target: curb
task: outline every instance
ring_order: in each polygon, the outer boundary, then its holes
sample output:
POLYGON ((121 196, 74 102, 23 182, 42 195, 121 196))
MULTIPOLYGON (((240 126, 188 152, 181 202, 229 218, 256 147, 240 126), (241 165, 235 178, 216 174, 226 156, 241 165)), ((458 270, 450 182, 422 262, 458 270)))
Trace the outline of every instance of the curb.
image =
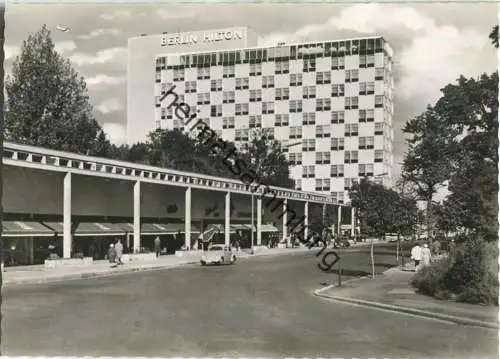
MULTIPOLYGON (((356 305, 364 307, 380 309, 392 312, 412 315, 427 319, 439 320, 454 324, 471 326, 497 330, 500 329, 500 325, 497 323, 482 321, 465 317, 461 317, 418 309, 372 301, 348 297, 322 294, 322 292, 338 287, 337 285, 332 285, 313 291, 315 296, 335 301, 342 303, 356 305)), ((357 281, 369 277, 369 276, 368 276, 346 280, 344 283, 357 281)), ((392 268, 382 273, 384 274, 389 271, 394 271, 401 268, 392 268)))

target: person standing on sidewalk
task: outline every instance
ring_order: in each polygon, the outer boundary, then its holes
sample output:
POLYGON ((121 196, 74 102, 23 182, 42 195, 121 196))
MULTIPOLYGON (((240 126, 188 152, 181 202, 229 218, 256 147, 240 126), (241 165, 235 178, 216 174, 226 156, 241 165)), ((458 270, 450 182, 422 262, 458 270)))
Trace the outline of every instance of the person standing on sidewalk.
POLYGON ((120 239, 119 238, 115 246, 116 256, 118 266, 119 265, 123 265, 122 258, 123 250, 123 246, 120 239))
POLYGON ((160 255, 161 251, 161 242, 159 236, 157 236, 154 241, 154 246, 157 259, 160 255))
POLYGON ((414 262, 415 266, 415 271, 417 271, 419 267, 421 259, 422 259, 422 247, 418 244, 414 246, 411 251, 411 258, 414 262))
POLYGON ((109 246, 108 253, 107 255, 109 263, 111 263, 113 265, 115 262, 116 257, 116 253, 113 242, 109 246))
POLYGON ((432 255, 429 247, 427 243, 423 246, 421 253, 422 261, 422 267, 425 267, 430 265, 431 261, 431 257, 432 255))

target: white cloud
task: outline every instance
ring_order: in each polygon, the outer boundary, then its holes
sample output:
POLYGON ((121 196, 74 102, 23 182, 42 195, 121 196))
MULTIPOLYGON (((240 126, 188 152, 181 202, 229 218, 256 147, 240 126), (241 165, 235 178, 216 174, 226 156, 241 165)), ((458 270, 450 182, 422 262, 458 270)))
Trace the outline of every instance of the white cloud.
POLYGON ((103 129, 111 143, 115 144, 116 145, 121 145, 126 143, 126 129, 125 125, 121 124, 113 123, 104 123, 102 126, 103 129))
POLYGON ((103 14, 99 15, 99 18, 106 20, 111 20, 127 18, 131 16, 131 12, 128 10, 119 10, 111 13, 103 14))
POLYGON ((82 39, 90 39, 105 35, 117 35, 120 33, 118 29, 114 28, 111 28, 107 29, 96 29, 85 35, 79 35, 78 37, 82 39))
POLYGON ((112 86, 121 84, 125 82, 127 78, 123 77, 116 77, 110 76, 103 74, 98 74, 98 75, 91 77, 89 77, 85 79, 88 86, 91 87, 112 86))
POLYGON ((118 60, 123 62, 126 58, 127 52, 126 48, 115 47, 117 48, 111 48, 98 51, 95 55, 93 55, 82 53, 76 53, 70 58, 73 63, 79 65, 88 65, 103 64, 114 60, 118 60))
POLYGON ((73 41, 61 41, 63 42, 58 42, 54 43, 55 49, 57 52, 61 53, 65 53, 74 51, 77 47, 76 43, 73 41))
POLYGON ((376 33, 390 39, 392 33, 397 38, 407 39, 394 55, 395 67, 399 74, 399 80, 396 84, 396 93, 407 100, 418 101, 423 111, 428 103, 434 103, 439 97, 441 88, 447 84, 453 82, 462 74, 469 77, 476 76, 483 72, 494 71, 496 64, 496 59, 490 56, 494 48, 489 44, 488 35, 471 28, 459 28, 447 25, 437 25, 434 20, 408 6, 375 4, 357 4, 343 9, 338 16, 332 17, 324 23, 318 24, 310 24, 299 29, 293 33, 272 33, 262 39, 264 44, 271 45, 281 41, 290 42, 302 41, 320 37, 331 38, 333 34, 343 31, 357 32, 361 34, 371 34, 376 33))
POLYGON ((4 49, 5 55, 5 60, 13 59, 20 54, 20 48, 19 46, 5 45, 4 49))
POLYGON ((118 111, 124 108, 123 107, 123 106, 118 98, 111 98, 113 99, 109 99, 105 100, 95 107, 97 110, 103 114, 107 114, 118 111))

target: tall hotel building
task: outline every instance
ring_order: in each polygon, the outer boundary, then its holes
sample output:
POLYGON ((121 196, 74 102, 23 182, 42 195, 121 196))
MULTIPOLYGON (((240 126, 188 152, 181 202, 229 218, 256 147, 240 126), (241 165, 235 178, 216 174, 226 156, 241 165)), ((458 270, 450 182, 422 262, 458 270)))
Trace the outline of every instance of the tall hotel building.
POLYGON ((330 193, 339 202, 346 202, 347 190, 355 180, 367 176, 384 185, 392 185, 393 157, 393 100, 392 51, 388 43, 380 36, 291 44, 280 43, 269 46, 259 46, 259 37, 246 28, 228 29, 135 37, 129 40, 127 136, 130 144, 144 139, 149 132, 157 128, 179 129, 184 125, 167 106, 171 101, 160 102, 161 95, 173 86, 182 101, 191 106, 206 123, 224 139, 235 142, 248 141, 251 130, 260 127, 268 136, 281 142, 287 150, 296 189, 330 193))

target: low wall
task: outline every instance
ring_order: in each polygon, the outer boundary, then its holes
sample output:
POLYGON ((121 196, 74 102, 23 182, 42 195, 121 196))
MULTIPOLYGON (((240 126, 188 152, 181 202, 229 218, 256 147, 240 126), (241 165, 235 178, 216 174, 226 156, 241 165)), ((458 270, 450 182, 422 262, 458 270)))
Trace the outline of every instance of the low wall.
POLYGON ((144 261, 148 261, 155 260, 157 259, 156 254, 157 253, 138 253, 136 254, 123 254, 122 257, 122 261, 125 262, 144 261))
POLYGON ((58 259, 49 259, 45 260, 44 265, 45 268, 68 267, 74 267, 87 266, 92 264, 93 262, 93 258, 91 257, 86 257, 82 258, 78 258, 58 259))

